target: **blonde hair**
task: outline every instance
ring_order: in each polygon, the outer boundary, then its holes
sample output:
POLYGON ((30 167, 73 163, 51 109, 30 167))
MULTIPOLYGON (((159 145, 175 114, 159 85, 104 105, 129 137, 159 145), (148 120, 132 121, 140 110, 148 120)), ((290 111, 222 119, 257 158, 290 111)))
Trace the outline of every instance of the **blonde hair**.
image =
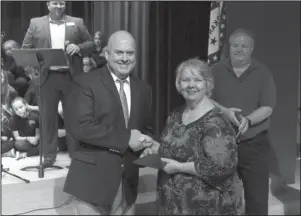
POLYGON ((180 63, 176 70, 176 78, 175 82, 177 91, 181 94, 180 80, 181 82, 180 78, 183 71, 187 69, 197 71, 203 78, 206 82, 206 87, 207 91, 206 95, 209 97, 211 96, 213 88, 214 88, 214 82, 213 77, 210 71, 209 66, 205 61, 197 59, 198 58, 192 58, 180 63))

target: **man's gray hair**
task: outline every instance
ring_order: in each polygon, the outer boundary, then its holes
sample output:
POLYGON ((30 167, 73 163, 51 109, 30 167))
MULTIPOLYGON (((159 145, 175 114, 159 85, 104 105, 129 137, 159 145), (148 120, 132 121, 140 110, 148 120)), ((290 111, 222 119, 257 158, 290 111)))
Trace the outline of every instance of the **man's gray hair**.
POLYGON ((255 37, 254 33, 246 29, 242 28, 237 28, 239 29, 234 30, 231 34, 229 38, 229 43, 231 43, 231 42, 235 37, 239 35, 243 35, 247 36, 252 39, 253 45, 255 44, 255 37))

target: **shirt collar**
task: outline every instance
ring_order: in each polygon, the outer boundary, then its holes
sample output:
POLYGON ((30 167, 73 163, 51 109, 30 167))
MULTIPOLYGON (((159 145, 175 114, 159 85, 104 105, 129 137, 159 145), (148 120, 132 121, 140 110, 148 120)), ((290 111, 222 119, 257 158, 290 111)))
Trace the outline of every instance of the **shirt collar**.
MULTIPOLYGON (((112 72, 111 71, 109 67, 107 65, 109 72, 110 70, 110 73, 115 83, 118 82, 116 81, 120 79, 112 72)), ((130 77, 129 76, 125 79, 127 82, 128 83, 130 83, 130 77)))
MULTIPOLYGON (((259 67, 260 67, 260 65, 258 61, 254 58, 252 58, 251 61, 251 63, 249 67, 248 66, 248 71, 249 69, 251 70, 255 69, 259 67)), ((223 65, 227 67, 229 70, 233 70, 233 69, 230 58, 229 58, 223 62, 223 65)))
POLYGON ((49 22, 55 24, 64 24, 65 22, 65 16, 61 17, 63 18, 59 20, 52 20, 50 16, 49 17, 49 22))

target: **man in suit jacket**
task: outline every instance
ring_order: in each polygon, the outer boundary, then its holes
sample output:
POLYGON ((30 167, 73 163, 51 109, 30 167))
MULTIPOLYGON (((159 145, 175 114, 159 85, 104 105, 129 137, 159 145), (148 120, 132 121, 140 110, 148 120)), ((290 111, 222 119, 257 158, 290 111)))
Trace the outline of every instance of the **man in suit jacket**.
MULTIPOLYGON (((94 48, 92 38, 86 28, 81 18, 73 17, 64 14, 65 8, 65 1, 58 0, 56 1, 48 1, 47 6, 49 11, 49 15, 31 19, 30 24, 23 41, 22 48, 45 48, 64 49, 68 55, 69 62, 69 66, 63 67, 59 67, 54 65, 49 67, 45 67, 41 70, 40 79, 40 89, 41 97, 40 110, 42 118, 41 127, 42 125, 42 141, 44 152, 44 163, 45 167, 53 165, 56 159, 57 141, 57 130, 58 126, 57 119, 57 112, 58 102, 62 100, 64 109, 66 106, 66 100, 71 88, 72 81, 74 77, 82 73, 82 56, 94 48)), ((74 145, 72 137, 69 132, 68 116, 66 114, 65 122, 67 133, 67 141, 70 155, 72 154, 74 145)), ((73 110, 67 110, 70 112, 73 110)))
POLYGON ((92 71, 83 75, 81 79, 77 81, 78 88, 78 92, 76 105, 78 113, 78 118, 76 134, 80 142, 80 146, 74 153, 65 184, 64 191, 77 197, 76 206, 79 215, 94 214, 98 215, 105 214, 133 214, 133 207, 137 197, 137 190, 139 175, 139 168, 132 163, 141 155, 141 150, 150 145, 148 142, 141 142, 152 133, 151 103, 152 99, 151 87, 131 73, 135 65, 136 61, 135 41, 131 34, 125 31, 118 31, 111 35, 106 53, 107 65, 102 68, 95 69, 92 71))

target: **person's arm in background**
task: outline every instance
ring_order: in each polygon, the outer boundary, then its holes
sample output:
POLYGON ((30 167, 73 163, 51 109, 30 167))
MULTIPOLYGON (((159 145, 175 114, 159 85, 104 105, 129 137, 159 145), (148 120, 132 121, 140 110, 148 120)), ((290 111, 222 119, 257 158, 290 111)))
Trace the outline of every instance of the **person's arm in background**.
POLYGON ((18 123, 17 116, 13 115, 15 116, 12 116, 12 118, 10 122, 10 128, 14 137, 15 140, 18 141, 23 141, 27 140, 26 137, 21 137, 19 134, 19 126, 20 124, 18 123))
POLYGON ((230 121, 234 124, 238 126, 242 125, 241 124, 241 122, 236 118, 235 113, 236 112, 241 112, 241 109, 237 108, 227 108, 222 105, 215 100, 211 98, 210 99, 210 100, 215 106, 219 108, 229 121, 230 121))
POLYGON ((30 49, 30 48, 34 48, 34 41, 35 25, 35 18, 34 18, 30 20, 30 23, 25 35, 25 36, 22 43, 21 48, 30 49))
POLYGON ((80 49, 79 52, 82 56, 86 55, 92 52, 93 48, 94 48, 94 44, 93 39, 87 29, 83 21, 83 19, 79 18, 78 25, 79 23, 79 32, 82 43, 78 44, 77 44, 80 49))
POLYGON ((271 73, 267 73, 264 84, 262 84, 261 89, 261 95, 259 105, 260 107, 255 110, 247 116, 245 117, 250 120, 250 125, 255 125, 260 123, 270 117, 276 104, 276 86, 273 78, 271 73))

